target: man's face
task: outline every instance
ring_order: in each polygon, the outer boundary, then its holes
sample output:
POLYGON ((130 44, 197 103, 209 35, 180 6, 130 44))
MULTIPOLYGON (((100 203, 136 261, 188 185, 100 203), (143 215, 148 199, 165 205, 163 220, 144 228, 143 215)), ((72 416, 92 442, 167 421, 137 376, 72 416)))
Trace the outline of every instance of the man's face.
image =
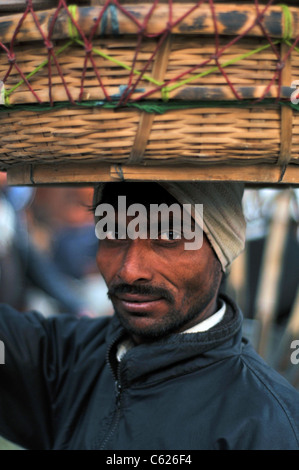
MULTIPOLYGON (((168 334, 182 331, 192 326, 215 312, 217 295, 222 276, 220 264, 209 243, 204 235, 202 247, 196 250, 185 250, 185 244, 186 240, 181 232, 179 239, 173 232, 164 233, 160 231, 157 239, 129 239, 117 239, 114 234, 100 241, 97 256, 98 267, 108 287, 108 295, 122 324, 134 339, 138 343, 162 337, 168 334)), ((117 194, 128 196, 128 204, 138 202, 143 204, 156 203, 163 203, 168 198, 170 203, 169 195, 156 185, 148 183, 146 195, 142 197, 137 197, 144 188, 144 184, 137 187, 137 183, 126 183, 117 194), (135 186, 134 192, 135 200, 130 189, 135 186)), ((109 202, 117 209, 115 202, 107 197, 102 202, 109 202)), ((125 217, 127 225, 133 217, 125 217)))

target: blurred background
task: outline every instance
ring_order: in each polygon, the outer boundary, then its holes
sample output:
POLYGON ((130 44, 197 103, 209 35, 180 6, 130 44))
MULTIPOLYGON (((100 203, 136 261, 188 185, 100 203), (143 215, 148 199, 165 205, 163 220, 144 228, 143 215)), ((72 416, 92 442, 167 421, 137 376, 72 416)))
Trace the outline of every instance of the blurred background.
POLYGON ((107 297, 103 280, 98 271, 95 259, 98 243, 95 235, 93 214, 91 210, 93 189, 89 187, 10 187, 6 185, 6 174, 0 172, 0 230, 1 234, 0 245, 0 301, 8 303, 20 311, 37 310, 46 316, 64 313, 93 316, 111 314, 111 305, 107 297))
POLYGON ((294 187, 281 189, 246 189, 243 200, 244 211, 247 223, 246 245, 244 253, 234 261, 225 289, 234 297, 244 313, 244 336, 248 337, 259 354, 299 390, 299 247, 299 189, 294 187), (293 349, 294 345, 293 341, 298 341, 297 349, 298 353, 293 349))

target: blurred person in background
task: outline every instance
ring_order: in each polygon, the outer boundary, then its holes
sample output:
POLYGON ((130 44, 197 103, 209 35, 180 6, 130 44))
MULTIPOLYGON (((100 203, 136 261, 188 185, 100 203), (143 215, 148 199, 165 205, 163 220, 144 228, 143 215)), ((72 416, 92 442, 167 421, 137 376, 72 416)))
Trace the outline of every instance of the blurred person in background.
POLYGON ((0 302, 9 304, 21 311, 37 307, 32 299, 31 295, 35 288, 44 295, 52 299, 56 306, 56 310, 43 309, 44 315, 63 312, 80 316, 93 314, 75 290, 68 284, 67 279, 57 268, 53 262, 34 244, 27 230, 25 213, 24 212, 33 195, 33 191, 29 188, 8 188, 6 184, 6 174, 1 172, 0 177, 0 230, 1 234, 0 241, 0 302))
POLYGON ((103 279, 97 268, 96 257, 99 241, 95 235, 94 216, 90 209, 92 205, 93 187, 78 187, 40 187, 36 189, 36 195, 27 213, 29 220, 29 229, 32 236, 38 246, 52 261, 61 274, 67 278, 68 282, 95 315, 105 315, 113 313, 112 305, 106 294, 106 287, 103 279))

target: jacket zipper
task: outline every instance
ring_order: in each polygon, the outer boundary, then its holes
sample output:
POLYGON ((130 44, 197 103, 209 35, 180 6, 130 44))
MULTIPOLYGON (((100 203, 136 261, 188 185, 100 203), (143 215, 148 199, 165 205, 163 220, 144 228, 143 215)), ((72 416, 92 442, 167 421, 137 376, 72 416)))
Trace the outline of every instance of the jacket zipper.
POLYGON ((122 389, 120 379, 120 365, 118 366, 117 377, 110 362, 110 355, 112 348, 120 337, 120 335, 112 341, 110 346, 107 351, 107 357, 106 355, 107 362, 111 370, 115 380, 115 409, 108 433, 102 442, 101 447, 100 445, 100 450, 104 450, 107 444, 111 438, 115 431, 118 425, 120 419, 121 409, 121 395, 122 389))
POLYGON ((116 407, 110 427, 109 431, 107 435, 103 441, 100 447, 100 451, 105 449, 107 444, 116 430, 117 427, 120 419, 121 407, 121 389, 120 385, 117 380, 115 383, 116 391, 116 407))

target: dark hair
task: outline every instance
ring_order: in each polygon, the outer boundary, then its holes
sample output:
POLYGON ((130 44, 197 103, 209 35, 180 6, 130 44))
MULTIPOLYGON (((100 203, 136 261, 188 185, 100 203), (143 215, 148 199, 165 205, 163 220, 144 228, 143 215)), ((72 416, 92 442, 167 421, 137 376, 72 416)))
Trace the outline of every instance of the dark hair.
POLYGON ((118 201, 118 196, 123 195, 127 196, 127 203, 131 204, 135 202, 141 203, 147 206, 154 203, 160 204, 162 202, 169 204, 178 203, 178 201, 160 185, 155 182, 109 182, 102 185, 101 191, 100 192, 96 186, 95 191, 95 195, 93 209, 95 209, 98 204, 103 202, 113 204, 111 205, 116 205, 118 201), (98 193, 100 197, 96 197, 98 193))

